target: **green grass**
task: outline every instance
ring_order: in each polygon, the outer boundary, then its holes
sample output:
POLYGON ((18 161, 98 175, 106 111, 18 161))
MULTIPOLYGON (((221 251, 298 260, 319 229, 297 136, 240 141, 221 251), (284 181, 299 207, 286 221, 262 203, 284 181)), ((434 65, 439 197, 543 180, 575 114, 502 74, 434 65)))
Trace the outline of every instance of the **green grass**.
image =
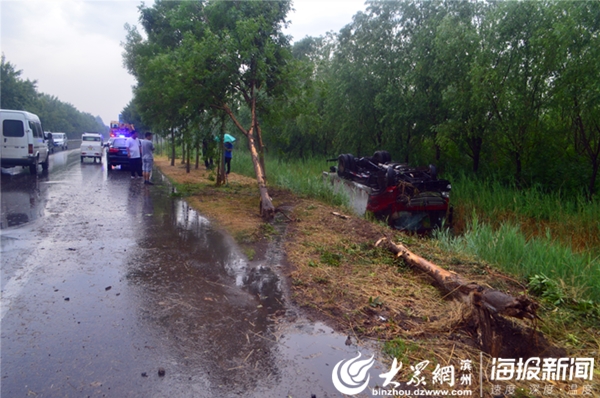
POLYGON ((583 195, 575 197, 565 195, 560 192, 546 192, 538 187, 519 189, 514 186, 508 186, 492 180, 483 181, 461 175, 452 178, 452 202, 466 209, 469 214, 473 209, 481 216, 489 220, 506 219, 507 215, 531 218, 537 221, 545 221, 551 223, 575 225, 580 230, 588 230, 596 235, 600 234, 600 198, 590 201, 583 195))
POLYGON ((484 260, 507 272, 527 280, 543 275, 552 280, 564 286, 567 295, 577 299, 592 299, 597 300, 600 295, 600 258, 594 257, 588 253, 576 253, 570 248, 552 239, 549 235, 534 237, 527 239, 518 225, 508 222, 501 224, 499 228, 495 229, 488 224, 481 223, 475 215, 462 236, 453 236, 449 231, 441 231, 436 234, 440 247, 450 252, 464 252, 484 260))
MULTIPOLYGON (((439 232, 436 236, 440 246, 449 252, 468 253, 524 280, 533 281, 553 293, 559 285, 562 293, 551 295, 559 297, 563 294, 578 299, 599 301, 600 291, 600 200, 589 201, 583 197, 567 197, 559 192, 549 193, 535 187, 522 190, 493 181, 482 181, 460 175, 450 178, 452 185, 451 201, 457 210, 463 215, 465 228, 461 236, 454 236, 447 231, 439 232)), ((328 204, 348 206, 349 201, 345 195, 334 192, 331 186, 323 180, 322 173, 331 165, 321 159, 279 161, 267 155, 266 168, 269 185, 288 189, 299 195, 317 199, 328 204)), ((254 178, 254 168, 249 154, 242 148, 234 151, 231 171, 254 178)), ((329 264, 331 259, 322 257, 321 262, 329 264)))
POLYGON ((411 357, 413 353, 419 350, 419 345, 414 342, 404 340, 398 336, 397 338, 384 342, 382 352, 388 355, 392 358, 396 358, 402 363, 409 362, 411 357))
MULTIPOLYGON (((273 185, 288 189, 297 194, 307 197, 317 199, 325 203, 337 206, 348 206, 349 201, 347 196, 341 193, 335 193, 331 185, 325 182, 322 176, 322 172, 328 169, 330 165, 323 159, 319 159, 280 161, 273 159, 267 156, 265 163, 267 177, 269 185, 273 185)), ((242 151, 236 151, 233 157, 231 167, 233 172, 251 177, 255 177, 254 168, 249 153, 242 151)))
MULTIPOLYGON (((453 236, 448 231, 437 233, 440 245, 451 252, 465 252, 479 258, 527 281, 544 281, 544 287, 553 286, 550 290, 556 291, 556 286, 560 286, 560 294, 545 292, 546 296, 569 297, 575 300, 591 299, 600 303, 600 199, 589 201, 584 196, 570 197, 558 192, 546 192, 538 187, 522 189, 491 180, 483 181, 460 175, 453 178, 451 200, 458 215, 458 222, 462 227, 459 236, 453 236)), ((542 295, 539 288, 535 294, 542 295)), ((554 298, 555 303, 562 301, 554 298)))

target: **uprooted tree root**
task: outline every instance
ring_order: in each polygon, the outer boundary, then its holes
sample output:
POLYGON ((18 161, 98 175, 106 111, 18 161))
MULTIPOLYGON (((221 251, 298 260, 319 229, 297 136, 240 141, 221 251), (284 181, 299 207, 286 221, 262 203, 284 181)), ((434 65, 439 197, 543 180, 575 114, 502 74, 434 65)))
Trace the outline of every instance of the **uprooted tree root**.
POLYGON ((464 318, 462 325, 476 340, 481 350, 494 357, 526 357, 564 354, 564 351, 550 345, 536 327, 538 304, 524 295, 517 297, 468 281, 458 274, 446 270, 414 254, 401 244, 397 244, 386 238, 382 238, 375 245, 385 247, 394 253, 398 257, 402 257, 407 264, 424 272, 434 279, 436 286, 448 295, 465 303, 470 309, 470 313, 464 318), (507 321, 506 317, 531 320, 532 324, 529 328, 507 321))

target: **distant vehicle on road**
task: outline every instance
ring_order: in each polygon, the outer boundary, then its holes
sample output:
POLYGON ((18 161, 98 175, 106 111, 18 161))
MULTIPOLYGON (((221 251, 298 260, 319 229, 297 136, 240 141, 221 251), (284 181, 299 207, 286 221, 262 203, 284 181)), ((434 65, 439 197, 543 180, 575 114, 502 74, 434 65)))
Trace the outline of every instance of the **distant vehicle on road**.
POLYGON ((52 137, 54 142, 54 146, 62 148, 64 150, 68 149, 68 141, 67 137, 65 133, 52 133, 52 137))
POLYGON ((101 164, 102 160, 102 156, 104 147, 103 142, 103 138, 100 134, 94 133, 83 133, 82 138, 80 150, 81 150, 81 162, 83 162, 85 158, 93 158, 95 163, 97 159, 101 164))
POLYGON ((41 164, 44 171, 48 169, 49 155, 48 147, 44 135, 40 120, 37 115, 25 111, 15 110, 0 110, 0 126, 2 139, 1 156, 1 167, 13 167, 18 166, 29 167, 31 175, 36 175, 38 170, 38 165, 41 164))
POLYGON ((107 148, 107 160, 108 170, 111 170, 114 166, 119 165, 129 165, 129 159, 127 153, 127 138, 118 137, 120 138, 110 138, 107 148))

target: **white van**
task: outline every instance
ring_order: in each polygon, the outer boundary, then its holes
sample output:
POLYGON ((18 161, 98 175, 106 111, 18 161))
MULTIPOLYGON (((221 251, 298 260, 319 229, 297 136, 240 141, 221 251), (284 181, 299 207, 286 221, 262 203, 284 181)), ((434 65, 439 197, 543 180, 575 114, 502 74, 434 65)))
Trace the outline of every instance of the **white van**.
POLYGON ((35 175, 38 171, 38 165, 41 164, 44 171, 48 169, 49 155, 48 146, 45 140, 43 131, 40 120, 37 115, 25 111, 13 110, 0 110, 0 125, 2 142, 0 147, 1 151, 1 167, 13 167, 18 166, 29 167, 31 174, 35 175))
POLYGON ((94 159, 95 163, 97 158, 101 164, 102 160, 102 156, 104 147, 103 142, 103 138, 100 134, 94 133, 83 133, 82 138, 80 150, 81 150, 81 162, 83 162, 85 157, 90 157, 94 159))

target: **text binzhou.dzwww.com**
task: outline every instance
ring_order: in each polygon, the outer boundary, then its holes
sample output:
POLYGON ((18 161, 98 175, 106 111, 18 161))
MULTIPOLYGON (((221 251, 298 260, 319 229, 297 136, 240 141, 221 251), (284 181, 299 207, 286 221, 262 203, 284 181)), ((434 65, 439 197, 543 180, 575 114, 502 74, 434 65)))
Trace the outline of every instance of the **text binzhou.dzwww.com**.
POLYGON ((472 390, 432 390, 420 389, 412 390, 390 389, 372 389, 372 395, 377 396, 472 396, 473 394, 472 390))

